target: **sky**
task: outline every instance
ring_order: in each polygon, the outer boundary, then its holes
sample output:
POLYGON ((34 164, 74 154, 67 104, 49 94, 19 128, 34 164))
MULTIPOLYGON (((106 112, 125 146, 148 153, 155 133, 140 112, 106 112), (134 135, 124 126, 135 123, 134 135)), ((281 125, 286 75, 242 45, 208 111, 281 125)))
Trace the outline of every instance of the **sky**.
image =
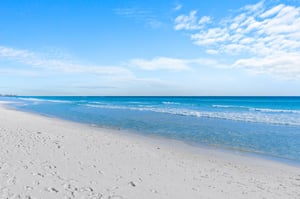
POLYGON ((5 94, 30 95, 98 95, 177 96, 185 95, 200 96, 230 96, 234 95, 243 96, 259 95, 270 96, 300 95, 300 0, 223 0, 197 1, 191 0, 36 0, 0 0, 0 93, 5 94))

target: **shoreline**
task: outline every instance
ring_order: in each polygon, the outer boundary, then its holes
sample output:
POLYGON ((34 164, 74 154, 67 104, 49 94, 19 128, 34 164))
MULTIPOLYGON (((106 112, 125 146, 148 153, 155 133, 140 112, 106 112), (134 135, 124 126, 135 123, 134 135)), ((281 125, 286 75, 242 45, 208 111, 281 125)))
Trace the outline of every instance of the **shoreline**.
POLYGON ((0 155, 0 198, 8 196, 13 197, 21 196, 35 198, 61 198, 65 197, 74 198, 179 198, 281 198, 295 198, 300 197, 300 168, 275 161, 224 152, 217 150, 194 147, 176 140, 158 139, 123 131, 106 129, 59 119, 6 108, 0 102, 0 139, 2 143, 0 155))
POLYGON ((189 152, 198 153, 203 153, 203 150, 206 151, 214 152, 219 155, 232 156, 236 158, 241 157, 246 157, 253 158, 264 161, 269 161, 282 164, 286 164, 290 166, 300 167, 300 162, 296 160, 284 158, 268 154, 265 154, 253 151, 241 150, 243 149, 222 146, 203 144, 185 141, 180 140, 171 138, 164 137, 159 135, 149 135, 136 131, 124 129, 112 128, 103 126, 99 126, 95 124, 90 124, 82 122, 78 122, 49 115, 37 112, 31 111, 26 111, 20 110, 14 107, 9 106, 5 106, 5 104, 15 103, 16 102, 4 101, 0 101, 0 106, 3 105, 7 108, 10 109, 31 114, 66 122, 73 124, 78 124, 83 125, 101 130, 108 131, 115 133, 122 136, 126 135, 136 137, 134 138, 145 140, 143 141, 149 142, 153 144, 157 144, 157 143, 161 144, 166 145, 176 144, 176 147, 180 150, 185 150, 189 152))

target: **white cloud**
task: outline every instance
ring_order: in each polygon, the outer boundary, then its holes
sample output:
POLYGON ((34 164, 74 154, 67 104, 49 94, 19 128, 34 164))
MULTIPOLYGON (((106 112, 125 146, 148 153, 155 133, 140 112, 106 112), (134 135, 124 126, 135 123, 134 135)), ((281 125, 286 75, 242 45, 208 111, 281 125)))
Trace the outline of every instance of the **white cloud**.
POLYGON ((190 69, 187 63, 184 60, 180 59, 171 58, 163 57, 158 57, 151 60, 139 59, 132 59, 128 64, 128 65, 140 68, 146 70, 170 70, 177 71, 190 69))
POLYGON ((0 46, 0 57, 9 58, 20 60, 24 60, 26 59, 26 60, 33 56, 33 53, 29 52, 25 50, 22 50, 10 48, 2 46, 0 46))
POLYGON ((198 23, 201 24, 205 24, 210 22, 211 20, 211 18, 207 16, 203 16, 202 19, 201 17, 198 23))
POLYGON ((242 8, 242 10, 245 10, 249 12, 256 12, 260 10, 261 9, 263 9, 264 5, 264 0, 261 1, 255 4, 247 5, 242 8))
POLYGON ((191 35, 192 40, 194 40, 197 45, 201 45, 214 44, 218 42, 222 42, 227 40, 230 35, 228 33, 226 29, 218 28, 212 28, 205 32, 201 32, 194 34, 191 35))
MULTIPOLYGON (((48 59, 49 55, 37 53, 30 51, 26 50, 18 49, 2 46, 0 46, 0 59, 14 61, 31 67, 45 70, 49 70, 67 73, 87 73, 99 75, 121 76, 126 77, 130 77, 134 75, 127 69, 122 67, 110 66, 100 66, 81 64, 62 58, 49 58, 48 59)), ((13 70, 4 70, 8 72, 13 70)), ((13 69, 16 70, 18 69, 13 69)))
POLYGON ((163 23, 157 18, 157 14, 155 13, 153 9, 149 9, 133 7, 129 7, 127 8, 119 8, 113 9, 113 12, 117 15, 125 17, 134 21, 138 23, 142 23, 152 28, 157 28, 161 27, 163 23))
POLYGON ((253 5, 248 5, 240 9, 232 16, 227 16, 217 21, 212 21, 209 17, 209 25, 205 24, 201 26, 198 22, 204 17, 197 16, 196 11, 192 11, 189 15, 179 15, 175 20, 175 30, 184 30, 189 32, 191 40, 197 45, 203 47, 208 54, 223 54, 231 59, 235 59, 232 64, 236 67, 250 69, 254 71, 264 72, 277 75, 282 74, 282 76, 300 78, 300 66, 299 62, 300 52, 300 7, 282 4, 275 4, 271 5, 261 1, 253 5), (285 56, 280 58, 277 56, 285 56))
POLYGON ((270 17, 270 16, 274 15, 280 11, 281 9, 285 7, 283 4, 281 4, 279 5, 274 7, 268 10, 259 16, 262 18, 270 17))
POLYGON ((211 49, 207 49, 206 52, 206 53, 214 55, 218 54, 218 50, 211 49))
MULTIPOLYGON (((172 70, 188 70, 191 62, 186 60, 167 58, 160 57, 152 60, 134 59, 125 64, 121 64, 120 66, 100 66, 88 64, 81 64, 63 56, 56 53, 51 54, 39 53, 26 50, 18 49, 2 46, 0 46, 0 61, 7 61, 19 63, 21 64, 21 66, 12 68, 4 67, 0 65, 0 75, 7 75, 31 77, 36 76, 43 76, 49 74, 49 72, 58 72, 63 76, 80 74, 80 76, 84 79, 86 75, 92 75, 101 76, 101 78, 97 78, 97 82, 85 82, 82 84, 81 80, 75 80, 79 85, 90 86, 88 85, 96 86, 100 88, 103 86, 110 89, 120 89, 124 87, 129 88, 124 85, 131 85, 132 87, 144 85, 145 86, 156 88, 157 86, 161 88, 168 88, 174 86, 173 83, 155 78, 145 78, 136 76, 132 71, 128 69, 129 64, 136 64, 133 66, 148 70, 157 70, 161 69, 172 70), (111 85, 113 86, 108 87, 104 85, 111 85)), ((127 90, 118 90, 125 95, 128 95, 127 90)), ((192 61, 196 63, 196 60, 192 61)))
POLYGON ((175 23, 175 30, 197 30, 202 28, 204 24, 209 23, 211 19, 210 17, 206 16, 204 16, 200 19, 196 16, 197 12, 196 10, 192 10, 189 15, 181 15, 177 17, 176 16, 175 23))
POLYGON ((234 67, 241 68, 245 68, 258 73, 271 73, 276 75, 279 76, 291 79, 296 79, 300 78, 300 57, 298 53, 289 53, 287 54, 283 54, 271 55, 263 57, 252 58, 244 59, 240 59, 236 61, 233 65, 234 67))
POLYGON ((181 5, 183 4, 177 4, 174 9, 176 11, 177 11, 181 10, 183 6, 181 5))
POLYGON ((218 64, 216 61, 208 59, 183 59, 164 57, 157 57, 155 58, 150 60, 140 59, 133 59, 128 62, 127 65, 140 68, 140 69, 152 71, 157 70, 181 71, 187 70, 191 70, 195 66, 217 66, 218 64))

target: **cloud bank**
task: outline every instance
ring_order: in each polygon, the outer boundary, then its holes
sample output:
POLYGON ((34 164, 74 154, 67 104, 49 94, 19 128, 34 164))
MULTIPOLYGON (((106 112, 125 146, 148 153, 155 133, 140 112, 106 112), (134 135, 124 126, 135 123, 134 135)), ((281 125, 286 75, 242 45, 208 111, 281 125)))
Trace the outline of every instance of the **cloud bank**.
POLYGON ((287 78, 300 78, 300 7, 293 6, 282 4, 268 4, 264 1, 261 1, 256 4, 245 6, 223 18, 214 21, 210 16, 198 16, 196 9, 185 15, 181 15, 176 18, 174 28, 177 31, 186 31, 189 35, 193 43, 205 49, 206 53, 213 55, 222 55, 234 60, 233 63, 227 63, 229 67, 244 68, 259 73, 266 73, 287 78))

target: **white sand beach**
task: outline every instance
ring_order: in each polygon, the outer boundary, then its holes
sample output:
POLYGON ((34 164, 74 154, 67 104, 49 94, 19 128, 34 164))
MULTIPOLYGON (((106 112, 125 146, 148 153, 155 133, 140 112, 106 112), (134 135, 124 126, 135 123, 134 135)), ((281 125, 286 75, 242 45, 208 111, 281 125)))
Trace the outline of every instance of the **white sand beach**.
POLYGON ((200 149, 174 141, 167 142, 121 132, 93 127, 87 125, 74 123, 18 111, 6 108, 2 104, 0 108, 0 198, 25 198, 29 199, 42 198, 72 198, 137 199, 177 199, 236 198, 241 199, 245 198, 254 199, 262 198, 273 199, 293 199, 300 198, 300 167, 258 158, 207 149, 200 149))

